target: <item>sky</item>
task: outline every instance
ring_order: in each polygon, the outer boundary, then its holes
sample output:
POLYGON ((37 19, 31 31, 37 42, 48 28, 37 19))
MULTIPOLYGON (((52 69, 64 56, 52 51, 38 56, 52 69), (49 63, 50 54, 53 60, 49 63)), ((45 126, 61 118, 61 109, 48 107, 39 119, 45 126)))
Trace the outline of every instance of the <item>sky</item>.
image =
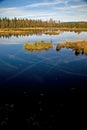
POLYGON ((64 22, 71 21, 87 21, 87 0, 71 0, 73 1, 69 0, 0 0, 0 17, 15 18, 13 17, 21 18, 38 19, 45 20, 49 20, 51 18, 57 21, 59 21, 59 20, 64 22))

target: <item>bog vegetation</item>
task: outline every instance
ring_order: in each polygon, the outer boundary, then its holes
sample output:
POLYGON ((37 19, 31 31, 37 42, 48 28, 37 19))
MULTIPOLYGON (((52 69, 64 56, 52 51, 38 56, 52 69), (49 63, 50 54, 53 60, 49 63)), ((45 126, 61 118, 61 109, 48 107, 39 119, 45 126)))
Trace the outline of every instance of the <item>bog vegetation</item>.
POLYGON ((84 54, 86 54, 87 56, 87 40, 78 40, 76 41, 68 41, 61 43, 57 44, 56 49, 58 51, 62 48, 73 49, 71 50, 75 51, 75 55, 84 54))
POLYGON ((36 51, 47 50, 51 48, 53 48, 52 40, 51 42, 46 42, 42 40, 43 41, 32 43, 28 43, 24 44, 24 49, 30 51, 36 51))

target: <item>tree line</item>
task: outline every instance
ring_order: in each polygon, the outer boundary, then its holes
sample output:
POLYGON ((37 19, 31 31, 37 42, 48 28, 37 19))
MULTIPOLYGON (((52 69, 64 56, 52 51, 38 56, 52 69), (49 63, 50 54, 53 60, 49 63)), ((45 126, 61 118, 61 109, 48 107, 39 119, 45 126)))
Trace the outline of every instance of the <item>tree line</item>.
POLYGON ((0 18, 0 28, 22 28, 37 27, 51 27, 66 28, 87 28, 87 22, 64 22, 56 21, 52 19, 51 19, 48 21, 37 20, 27 19, 19 19, 15 18, 11 19, 4 17, 6 18, 0 18))

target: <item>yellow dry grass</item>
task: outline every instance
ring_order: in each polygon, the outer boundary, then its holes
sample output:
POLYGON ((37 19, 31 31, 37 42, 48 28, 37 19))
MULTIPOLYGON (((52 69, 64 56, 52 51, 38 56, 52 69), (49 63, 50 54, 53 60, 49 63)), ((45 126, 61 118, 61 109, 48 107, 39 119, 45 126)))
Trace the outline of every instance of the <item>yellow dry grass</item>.
POLYGON ((76 53, 77 55, 81 53, 83 54, 87 54, 87 40, 78 40, 74 41, 68 41, 61 43, 57 44, 56 49, 58 52, 61 48, 65 48, 69 49, 69 48, 75 51, 75 55, 76 53))
POLYGON ((36 51, 47 50, 51 48, 53 48, 53 46, 52 42, 51 42, 39 41, 41 42, 29 43, 24 44, 24 49, 28 50, 29 51, 36 51))

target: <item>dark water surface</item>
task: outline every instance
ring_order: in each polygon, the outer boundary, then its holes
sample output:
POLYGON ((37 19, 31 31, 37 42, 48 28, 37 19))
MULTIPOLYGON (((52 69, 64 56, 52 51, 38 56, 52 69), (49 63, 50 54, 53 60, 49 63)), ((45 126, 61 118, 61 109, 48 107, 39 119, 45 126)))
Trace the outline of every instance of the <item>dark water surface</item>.
MULTIPOLYGON (((15 108, 17 112, 16 117, 14 118, 16 122, 16 125, 19 125, 19 129, 22 124, 17 122, 20 120, 19 122, 25 122, 23 126, 25 127, 25 124, 27 124, 29 129, 30 128, 56 128, 57 126, 56 118, 59 116, 59 117, 67 111, 72 109, 77 111, 80 106, 79 102, 75 103, 73 102, 78 100, 74 96, 76 96, 87 93, 86 89, 87 85, 87 56, 79 54, 81 55, 76 56, 74 51, 73 51, 69 49, 61 49, 60 51, 56 51, 56 45, 61 42, 68 40, 74 40, 83 39, 87 40, 87 32, 82 32, 78 34, 74 32, 63 32, 56 36, 52 35, 51 36, 43 34, 41 35, 23 36, 15 37, 13 36, 8 38, 2 37, 0 39, 0 94, 3 98, 3 96, 10 97, 10 99, 13 97, 17 97, 17 101, 21 96, 21 98, 26 97, 27 104, 31 104, 30 105, 26 105, 22 100, 17 104, 15 108), (52 40, 53 44, 53 49, 47 50, 49 51, 34 52, 30 52, 23 49, 23 45, 27 42, 32 42, 39 41, 42 40, 47 41, 47 42, 52 40), (18 117, 18 120, 15 119, 16 118, 18 113, 19 113, 18 117), (70 97, 71 101, 69 103, 69 99, 70 97), (22 115, 20 114, 23 114, 23 119, 22 119, 22 115), (58 116, 58 111, 60 113, 58 116), (73 95, 73 100, 72 101, 72 97, 73 95), (51 108, 54 107, 53 109, 51 108)), ((6 106, 4 106, 6 110, 11 106, 9 104, 6 106)), ((14 120, 13 123, 10 119, 10 122, 14 124, 14 120)), ((13 110, 14 112, 14 104, 13 106, 13 110)), ((13 111, 13 117, 15 115, 13 111)), ((61 118, 60 119, 62 122, 61 118)))
POLYGON ((79 84, 82 85, 86 83, 87 75, 87 57, 86 55, 82 55, 76 56, 74 52, 72 50, 62 49, 61 51, 57 52, 56 49, 56 45, 61 42, 68 40, 74 40, 83 39, 87 39, 86 34, 87 36, 87 32, 82 32, 79 34, 78 34, 74 32, 62 32, 64 33, 60 33, 60 35, 53 36, 45 35, 41 35, 23 36, 15 37, 13 36, 9 38, 0 38, 0 84, 2 88, 6 88, 15 89, 17 86, 19 92, 21 93, 22 89, 21 88, 23 85, 25 90, 27 89, 25 88, 33 89, 34 92, 33 86, 34 87, 36 87, 35 92, 39 90, 37 89, 42 86, 44 86, 44 89, 52 89, 52 90, 56 88, 56 89, 63 86, 68 87, 66 86, 70 87, 73 86, 74 87, 79 84), (48 41, 52 40, 53 42, 53 49, 51 49, 47 51, 35 52, 29 52, 24 50, 23 48, 23 44, 27 42, 32 42, 39 41, 42 40, 48 41))

